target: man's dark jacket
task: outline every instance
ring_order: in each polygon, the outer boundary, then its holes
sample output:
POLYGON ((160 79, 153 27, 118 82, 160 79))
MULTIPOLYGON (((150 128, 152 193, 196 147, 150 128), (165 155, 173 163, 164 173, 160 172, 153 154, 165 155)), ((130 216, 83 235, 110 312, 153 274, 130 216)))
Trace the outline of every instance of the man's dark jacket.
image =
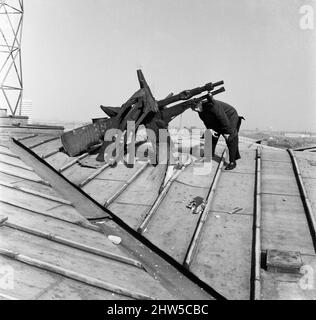
POLYGON ((237 111, 233 107, 226 103, 213 99, 213 103, 207 102, 203 103, 203 108, 202 112, 199 112, 199 116, 204 123, 207 129, 211 129, 215 131, 220 134, 233 134, 237 128, 240 122, 239 117, 237 111))

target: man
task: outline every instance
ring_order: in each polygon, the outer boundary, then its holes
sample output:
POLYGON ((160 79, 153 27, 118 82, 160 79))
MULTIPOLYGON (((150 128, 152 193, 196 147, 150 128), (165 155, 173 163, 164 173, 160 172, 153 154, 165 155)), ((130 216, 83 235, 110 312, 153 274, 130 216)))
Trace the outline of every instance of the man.
POLYGON ((229 150, 229 163, 224 170, 233 170, 236 166, 236 160, 240 159, 240 155, 239 151, 238 142, 239 142, 238 135, 239 130, 243 117, 239 117, 237 111, 231 106, 223 102, 214 99, 211 97, 207 102, 199 103, 192 108, 193 110, 198 112, 200 118, 204 123, 207 129, 213 129, 212 144, 212 152, 214 156, 216 146, 220 135, 223 135, 226 141, 227 146, 229 150))

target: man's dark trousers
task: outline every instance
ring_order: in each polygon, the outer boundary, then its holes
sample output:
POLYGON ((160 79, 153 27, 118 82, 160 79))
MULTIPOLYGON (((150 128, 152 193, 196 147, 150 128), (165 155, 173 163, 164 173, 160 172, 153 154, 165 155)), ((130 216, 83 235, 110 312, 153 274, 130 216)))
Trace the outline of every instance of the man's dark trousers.
MULTIPOLYGON (((239 139, 238 135, 239 131, 241 125, 242 117, 239 117, 236 127, 233 132, 229 137, 226 143, 229 150, 229 156, 230 162, 234 162, 239 159, 242 157, 240 157, 239 148, 239 139)), ((214 157, 216 146, 217 145, 220 135, 216 138, 213 134, 212 139, 212 154, 214 157)))

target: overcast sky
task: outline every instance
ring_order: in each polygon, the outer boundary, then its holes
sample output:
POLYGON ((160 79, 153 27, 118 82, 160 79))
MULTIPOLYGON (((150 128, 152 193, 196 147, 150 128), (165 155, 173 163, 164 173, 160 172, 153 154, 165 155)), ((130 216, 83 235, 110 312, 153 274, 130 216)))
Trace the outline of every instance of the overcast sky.
MULTIPOLYGON (((156 99, 162 99, 171 92, 177 93, 181 90, 203 85, 211 81, 225 80, 226 92, 217 98, 231 104, 246 118, 245 127, 250 129, 297 130, 316 131, 316 43, 315 30, 302 30, 299 25, 302 15, 299 11, 302 5, 311 5, 316 13, 316 2, 312 0, 195 0, 25 0, 25 16, 23 38, 24 99, 33 100, 33 118, 44 119, 89 121, 92 117, 102 117, 103 113, 99 108, 100 104, 119 106, 139 88, 136 73, 137 68, 142 69, 156 99)), ((187 111, 184 116, 183 125, 202 125, 193 111, 187 111)))

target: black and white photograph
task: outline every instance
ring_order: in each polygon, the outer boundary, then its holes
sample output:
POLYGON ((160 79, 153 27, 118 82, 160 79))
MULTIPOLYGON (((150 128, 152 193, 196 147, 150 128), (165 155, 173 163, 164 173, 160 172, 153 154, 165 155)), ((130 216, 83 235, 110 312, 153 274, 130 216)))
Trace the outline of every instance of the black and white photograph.
POLYGON ((102 319, 162 318, 170 316, 208 317, 212 312, 212 302, 218 300, 252 301, 261 300, 316 300, 316 0, 0 0, 0 301, 0 306, 10 300, 101 301, 102 319))

